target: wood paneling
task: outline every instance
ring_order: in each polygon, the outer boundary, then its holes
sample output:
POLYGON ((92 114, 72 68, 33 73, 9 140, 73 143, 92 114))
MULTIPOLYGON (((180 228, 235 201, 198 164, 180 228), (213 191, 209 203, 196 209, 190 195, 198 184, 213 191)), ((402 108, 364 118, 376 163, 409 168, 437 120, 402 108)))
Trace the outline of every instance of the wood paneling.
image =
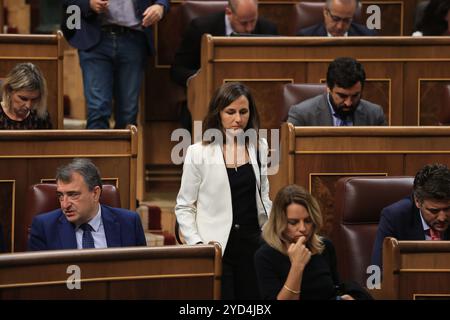
POLYGON ((143 248, 116 248, 89 250, 68 250, 27 253, 8 254, 0 255, 0 299, 150 299, 220 299, 221 255, 220 246, 216 244, 196 246, 174 246, 143 248), (80 267, 80 289, 69 290, 66 282, 73 284, 74 278, 70 278, 74 271, 68 273, 68 266, 80 267))
POLYGON ((439 299, 450 299, 450 242, 446 241, 398 241, 393 238, 385 238, 383 246, 383 279, 381 283, 381 290, 373 290, 379 298, 386 299, 421 300, 428 299, 432 300, 439 299))
MULTIPOLYGON (((175 53, 181 42, 182 35, 188 24, 179 6, 184 1, 171 1, 171 10, 155 28, 155 42, 156 54, 149 66, 146 74, 147 78, 146 91, 147 98, 146 111, 146 121, 174 121, 178 119, 180 105, 186 98, 184 90, 171 82, 169 75, 169 68, 173 61, 175 53)), ((380 36, 395 36, 410 35, 413 30, 413 19, 416 0, 409 1, 403 0, 396 1, 390 0, 375 0, 373 1, 362 1, 363 22, 367 19, 366 9, 370 5, 379 5, 381 12, 381 25, 380 36)), ((296 13, 294 8, 298 1, 289 1, 259 0, 259 7, 260 16, 264 17, 276 24, 280 35, 289 36, 294 36, 296 31, 291 24, 295 21, 291 16, 296 13)), ((322 0, 315 0, 311 2, 321 2, 322 0)))
POLYGON ((14 224, 14 251, 22 251, 26 250, 28 227, 26 222, 25 201, 27 190, 30 185, 40 183, 42 179, 54 179, 57 167, 70 161, 75 157, 87 157, 92 159, 99 169, 103 178, 117 181, 117 186, 120 190, 121 201, 122 207, 134 210, 136 206, 136 168, 137 146, 137 128, 132 126, 129 130, 72 130, 0 131, 0 181, 9 180, 14 181, 14 188, 15 200, 12 206, 12 215, 16 218, 10 220, 8 210, 0 212, 1 217, 0 221, 11 221, 10 230, 14 224))
MULTIPOLYGON (((257 100, 259 111, 264 114, 276 106, 271 104, 275 101, 281 101, 283 92, 281 86, 274 85, 275 80, 296 83, 308 82, 315 83, 324 81, 328 64, 338 56, 351 56, 359 60, 365 67, 368 83, 362 96, 382 105, 386 113, 390 125, 419 126, 420 111, 426 114, 433 112, 433 108, 428 104, 421 108, 419 99, 421 79, 428 81, 445 81, 450 78, 450 38, 440 38, 382 37, 329 39, 325 38, 247 38, 231 39, 227 37, 218 37, 204 36, 202 46, 202 65, 200 71, 188 85, 188 105, 194 120, 202 120, 206 112, 208 104, 215 89, 225 81, 253 81, 262 84, 254 88, 254 95, 262 98, 257 100)), ((262 127, 270 127, 270 122, 263 122, 262 127)))

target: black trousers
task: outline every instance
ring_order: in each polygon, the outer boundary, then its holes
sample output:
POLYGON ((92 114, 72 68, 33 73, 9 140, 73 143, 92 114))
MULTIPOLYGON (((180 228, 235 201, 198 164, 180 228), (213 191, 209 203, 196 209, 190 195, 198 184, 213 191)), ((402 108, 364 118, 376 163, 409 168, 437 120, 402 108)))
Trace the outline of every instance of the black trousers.
POLYGON ((261 244, 261 232, 258 226, 247 227, 240 225, 233 225, 231 229, 228 241, 222 261, 222 284, 221 288, 223 300, 251 300, 260 299, 260 295, 256 275, 254 263, 254 254, 261 244))

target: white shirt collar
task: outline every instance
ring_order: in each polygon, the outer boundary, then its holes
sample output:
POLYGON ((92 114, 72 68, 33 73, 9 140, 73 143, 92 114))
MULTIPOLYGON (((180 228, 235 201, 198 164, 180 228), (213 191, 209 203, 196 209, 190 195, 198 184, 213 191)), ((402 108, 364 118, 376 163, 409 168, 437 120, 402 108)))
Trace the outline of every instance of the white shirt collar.
POLYGON ((226 36, 230 36, 234 31, 232 27, 227 14, 225 14, 225 32, 226 36))
MULTIPOLYGON (((98 232, 99 229, 102 224, 101 213, 101 205, 99 204, 97 213, 90 221, 86 222, 93 228, 94 232, 98 232)), ((77 226, 77 230, 79 227, 80 226, 77 226)))
POLYGON ((423 218, 423 216, 421 210, 419 209, 420 218, 421 218, 422 225, 424 232, 427 232, 430 228, 430 227, 427 223, 423 218))

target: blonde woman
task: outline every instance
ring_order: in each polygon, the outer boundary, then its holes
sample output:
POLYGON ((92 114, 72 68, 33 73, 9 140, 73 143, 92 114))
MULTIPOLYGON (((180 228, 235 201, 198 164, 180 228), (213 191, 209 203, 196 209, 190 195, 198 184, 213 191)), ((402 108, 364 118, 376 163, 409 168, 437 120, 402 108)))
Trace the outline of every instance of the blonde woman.
POLYGON ((47 110, 47 88, 45 79, 38 67, 31 63, 20 63, 12 69, 2 84, 2 98, 0 110, 0 129, 10 130, 19 129, 51 129, 52 125, 47 110))
POLYGON ((268 221, 264 227, 262 235, 266 243, 259 248, 255 255, 255 265, 262 298, 267 299, 290 300, 306 299, 323 300, 331 299, 346 300, 354 300, 350 295, 339 295, 336 288, 339 284, 339 279, 337 271, 335 251, 332 242, 319 236, 318 232, 322 225, 322 217, 318 203, 305 189, 296 185, 290 185, 281 189, 276 195, 268 221))

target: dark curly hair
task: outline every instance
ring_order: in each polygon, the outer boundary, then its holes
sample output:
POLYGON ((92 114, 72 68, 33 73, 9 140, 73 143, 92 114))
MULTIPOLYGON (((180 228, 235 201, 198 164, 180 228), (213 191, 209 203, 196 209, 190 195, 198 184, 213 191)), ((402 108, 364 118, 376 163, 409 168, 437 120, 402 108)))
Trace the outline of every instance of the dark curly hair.
POLYGON ((366 76, 363 66, 356 59, 349 57, 339 57, 329 64, 327 75, 327 85, 330 90, 334 88, 336 85, 342 88, 350 88, 354 86, 357 82, 361 82, 361 86, 364 87, 366 76))
POLYGON ((414 191, 414 195, 417 201, 421 203, 426 199, 445 200, 450 200, 450 171, 446 165, 440 164, 430 164, 425 166, 416 174, 413 187, 414 191))

